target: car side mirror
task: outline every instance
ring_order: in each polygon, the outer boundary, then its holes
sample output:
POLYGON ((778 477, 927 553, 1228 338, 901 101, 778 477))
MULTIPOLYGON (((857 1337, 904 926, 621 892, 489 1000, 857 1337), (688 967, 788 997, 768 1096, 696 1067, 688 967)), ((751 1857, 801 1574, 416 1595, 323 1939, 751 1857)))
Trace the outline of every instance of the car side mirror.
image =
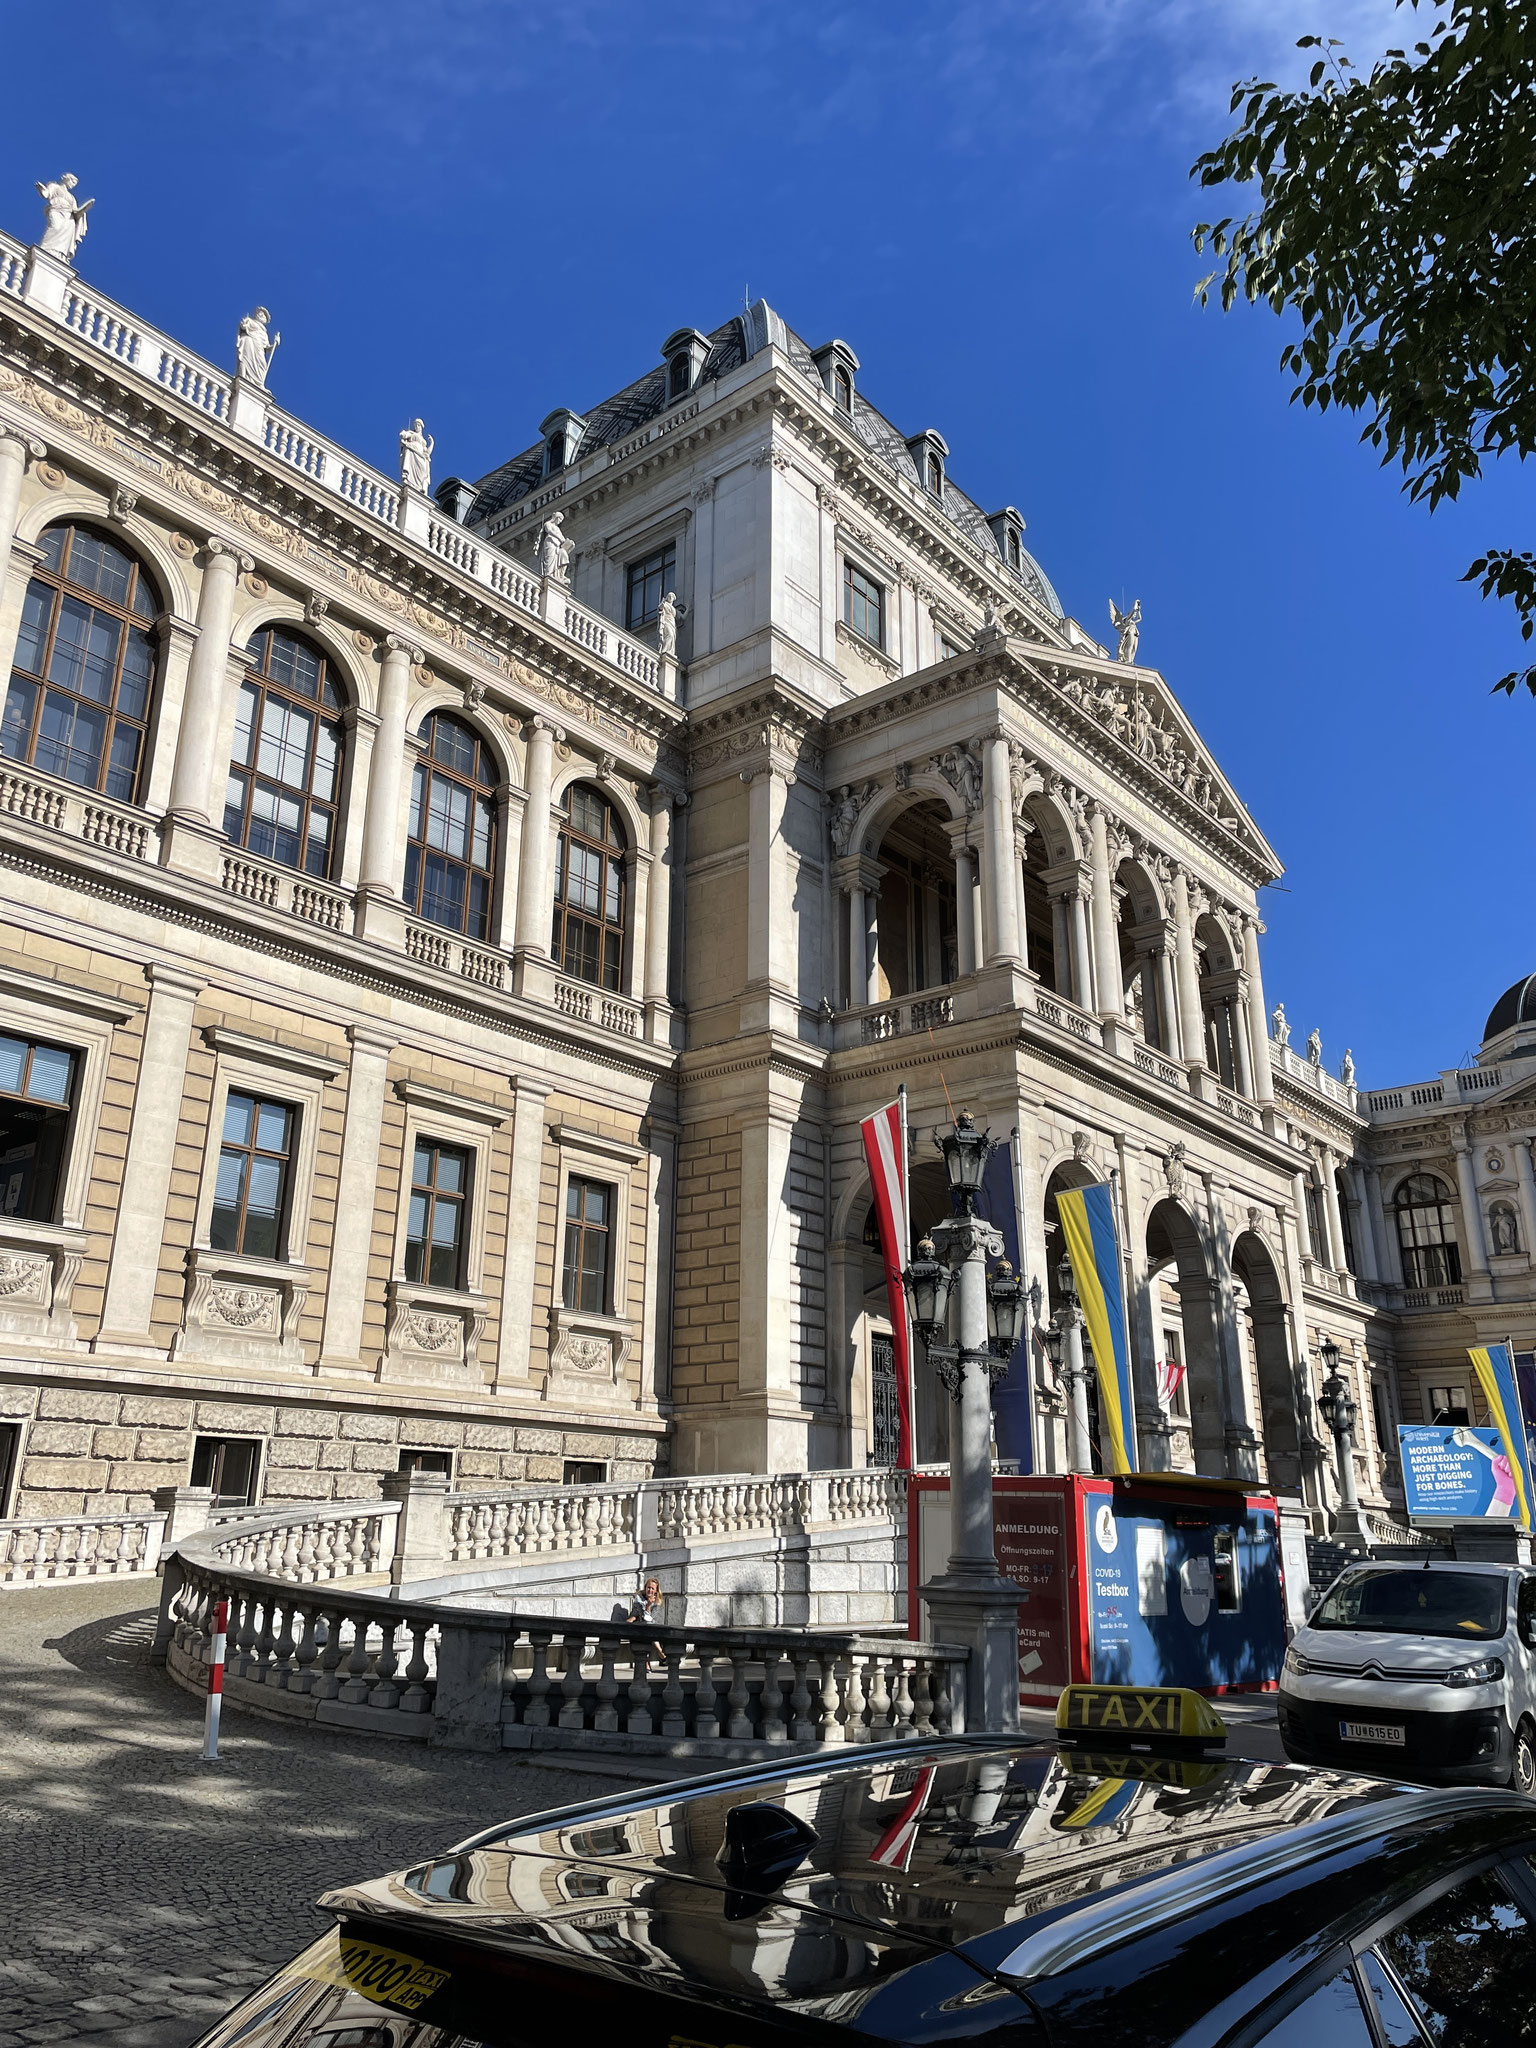
POLYGON ((1527 1613, 1520 1616, 1518 1622, 1518 1632, 1521 1642, 1526 1648, 1536 1650, 1536 1613, 1527 1613))

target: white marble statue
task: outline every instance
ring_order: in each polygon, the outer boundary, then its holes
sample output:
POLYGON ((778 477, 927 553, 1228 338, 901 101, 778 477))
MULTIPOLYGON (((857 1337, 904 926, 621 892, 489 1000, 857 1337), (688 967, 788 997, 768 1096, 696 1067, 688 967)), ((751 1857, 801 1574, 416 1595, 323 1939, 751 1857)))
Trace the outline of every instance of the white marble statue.
POLYGON ((89 212, 95 202, 91 200, 77 203, 74 196, 78 181, 73 173, 65 173, 59 180, 48 182, 37 182, 36 188, 45 206, 45 223, 43 233, 37 246, 41 252, 71 263, 87 231, 89 212))
POLYGON ((1276 1005, 1271 1015, 1272 1033, 1276 1044, 1283 1048, 1289 1046, 1291 1031, 1282 1002, 1276 1005))
POLYGON ((540 527, 535 544, 536 565, 541 577, 549 577, 562 582, 569 580, 569 564, 574 545, 563 532, 563 513, 556 512, 540 527))
POLYGON ((1356 1071, 1351 1049, 1346 1048, 1343 1057, 1340 1070, 1340 1080, 1346 1088, 1353 1089, 1356 1085, 1356 1071))
POLYGON ((1115 659, 1120 663, 1130 665, 1135 663, 1139 641, 1139 635, 1142 613, 1139 599, 1136 599, 1128 612, 1121 612, 1113 600, 1109 600, 1109 609, 1113 627, 1118 637, 1118 643, 1115 659))
POLYGON ((1306 1054, 1308 1062, 1316 1067, 1320 1067, 1322 1060, 1322 1043, 1319 1031, 1314 1027, 1307 1040, 1306 1047, 1306 1054))
POLYGON ((685 608, 679 605, 674 592, 668 589, 659 603, 657 615, 657 642, 659 655, 668 658, 676 658, 678 622, 685 608))
POLYGON ((399 436, 401 482, 404 487, 426 495, 430 489, 430 465, 436 439, 425 433, 423 420, 417 417, 399 436))
POLYGON ((240 321, 237 332, 237 376, 257 389, 265 389, 270 364, 282 335, 269 333, 270 312, 265 307, 260 306, 240 321))

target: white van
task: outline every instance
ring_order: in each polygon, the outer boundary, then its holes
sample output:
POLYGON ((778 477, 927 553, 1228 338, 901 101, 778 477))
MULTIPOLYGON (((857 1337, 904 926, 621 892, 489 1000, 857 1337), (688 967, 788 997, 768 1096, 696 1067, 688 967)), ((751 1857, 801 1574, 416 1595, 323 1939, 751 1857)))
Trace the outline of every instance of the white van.
POLYGON ((1278 1716, 1283 1745, 1292 1761, 1337 1764, 1437 1784, 1505 1784, 1536 1793, 1536 1572, 1509 1565, 1434 1561, 1421 1564, 1364 1561, 1341 1574, 1290 1644, 1280 1682, 1278 1716))

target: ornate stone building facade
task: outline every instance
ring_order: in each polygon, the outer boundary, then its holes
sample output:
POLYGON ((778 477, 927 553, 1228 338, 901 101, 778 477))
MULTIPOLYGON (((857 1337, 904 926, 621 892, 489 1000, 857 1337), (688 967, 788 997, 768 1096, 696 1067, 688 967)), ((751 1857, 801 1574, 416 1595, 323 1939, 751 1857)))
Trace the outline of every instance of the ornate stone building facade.
MULTIPOLYGON (((1395 1359, 1417 1289, 1352 1276, 1386 1116, 1270 1036, 1260 976, 1258 893, 1281 867, 1157 671, 1113 656, 1063 612, 1010 507, 986 514, 953 483, 941 434, 902 435, 864 399, 852 349, 806 346, 763 301, 710 333, 680 329, 635 384, 586 413, 549 412, 534 446, 476 482, 427 483, 431 436, 406 429, 399 479, 376 472, 283 410, 265 388, 272 348, 264 311, 242 323, 233 377, 89 290, 68 257, 0 238, 0 679, 0 1444, 4 1514, 119 1507, 191 1478, 234 1500, 364 1494, 399 1463, 430 1458, 464 1484, 861 1464, 884 1454, 883 1294, 857 1124, 905 1081, 920 1136, 960 1104, 1021 1140, 1024 1263, 1052 1292, 1056 1190, 1110 1179, 1124 1232, 1143 1462, 1260 1477, 1325 1514, 1334 1482, 1314 1414, 1317 1344, 1332 1335, 1359 1379, 1362 1496, 1387 1502, 1395 1359), (1160 1402, 1159 1364, 1188 1368, 1160 1402)), ((1065 1459, 1065 1403, 1042 1353, 1034 1369, 1040 1459, 1065 1459)), ((941 1454, 947 1418, 919 1367, 921 1448, 941 1454)), ((942 1198, 925 1143, 912 1181, 919 1224, 942 1198)))

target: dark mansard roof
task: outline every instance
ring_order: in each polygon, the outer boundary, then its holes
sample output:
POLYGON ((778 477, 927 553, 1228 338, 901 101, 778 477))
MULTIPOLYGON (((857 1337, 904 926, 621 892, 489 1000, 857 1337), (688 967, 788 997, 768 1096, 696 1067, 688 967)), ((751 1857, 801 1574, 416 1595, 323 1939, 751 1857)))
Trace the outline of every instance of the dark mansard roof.
MULTIPOLYGON (((770 345, 777 345, 806 376, 820 383, 821 374, 806 343, 761 299, 707 336, 709 348, 693 389, 719 379, 770 345)), ((642 377, 588 411, 578 456, 618 444, 671 407, 667 397, 667 364, 659 363, 642 377)), ((465 523, 479 525, 533 492, 543 480, 543 439, 478 480, 465 523)), ((925 483, 903 436, 855 389, 852 416, 854 433, 888 468, 921 487, 925 483)), ((980 552, 1001 561, 1000 547, 982 509, 950 480, 946 463, 942 499, 943 512, 980 552)), ((1063 617, 1063 609, 1047 577, 1029 553, 1024 550, 1019 575, 1030 595, 1055 618, 1063 617)))

